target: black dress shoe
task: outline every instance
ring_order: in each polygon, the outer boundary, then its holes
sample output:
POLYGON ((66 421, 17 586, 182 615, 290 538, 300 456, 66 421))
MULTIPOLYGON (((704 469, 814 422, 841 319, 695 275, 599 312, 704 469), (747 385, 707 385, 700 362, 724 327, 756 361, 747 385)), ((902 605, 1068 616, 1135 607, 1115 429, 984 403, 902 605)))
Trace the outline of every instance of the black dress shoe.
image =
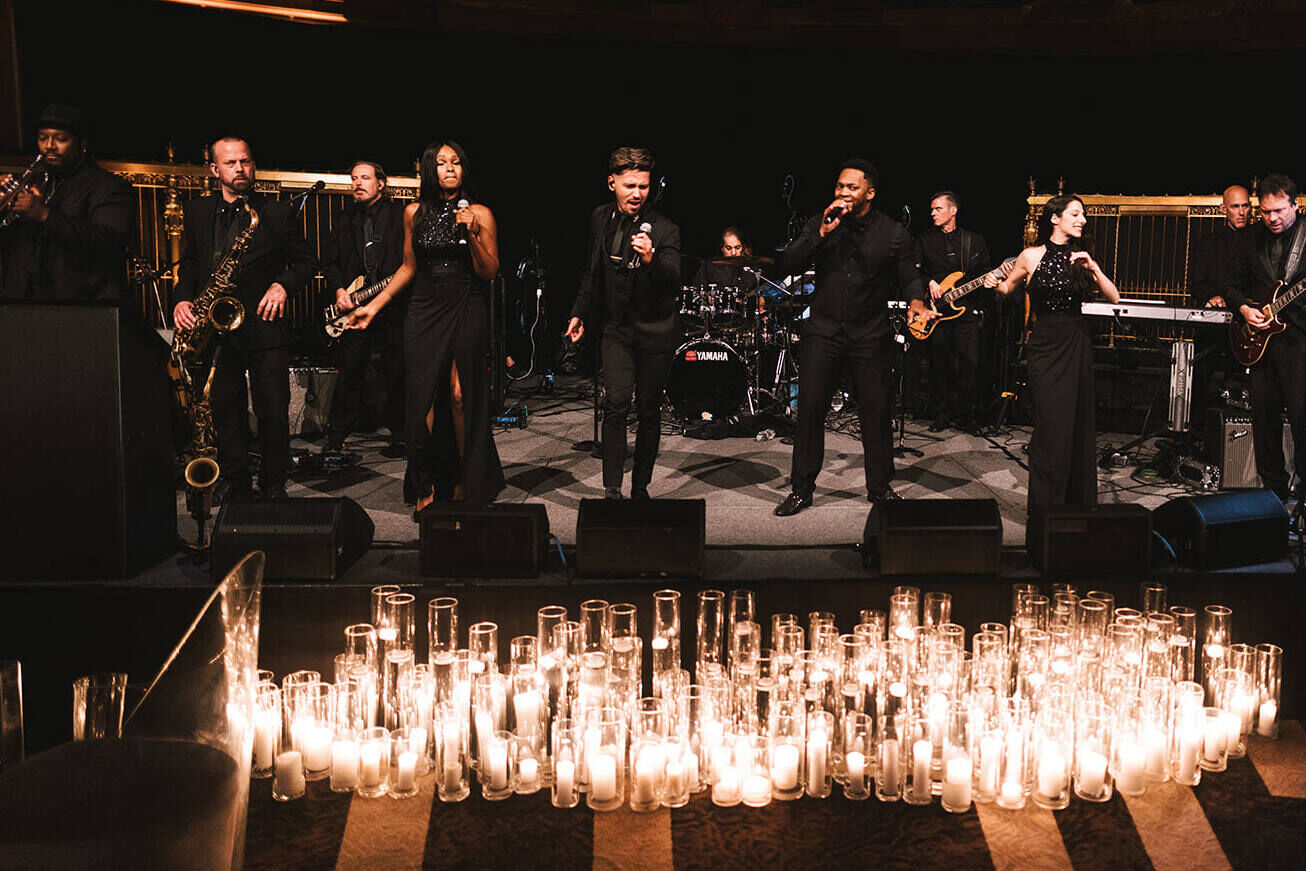
POLYGON ((890 487, 886 487, 880 490, 868 494, 867 499, 869 502, 876 503, 891 501, 902 501, 903 498, 890 487))
POLYGON ((261 499, 264 501, 274 501, 285 500, 289 498, 284 485, 266 488, 261 491, 261 499))
POLYGON ((813 499, 811 495, 801 496, 796 493, 792 492, 774 509, 775 516, 786 517, 791 516, 812 505, 813 499))
POLYGON ((928 432, 941 432, 950 428, 950 423, 944 419, 937 419, 928 428, 928 432))
POLYGON ((632 488, 630 499, 634 501, 650 501, 651 498, 646 488, 632 488))
POLYGON ((604 492, 604 498, 610 500, 621 500, 623 497, 620 488, 605 487, 604 492))

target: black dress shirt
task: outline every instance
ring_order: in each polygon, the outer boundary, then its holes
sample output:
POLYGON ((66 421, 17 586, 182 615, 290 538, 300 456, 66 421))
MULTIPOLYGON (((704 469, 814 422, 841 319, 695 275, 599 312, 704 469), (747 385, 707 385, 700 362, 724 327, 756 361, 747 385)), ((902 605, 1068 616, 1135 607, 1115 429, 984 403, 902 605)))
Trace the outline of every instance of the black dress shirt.
MULTIPOLYGON (((940 283, 949 275, 960 271, 964 276, 954 284, 959 285, 983 275, 990 267, 992 261, 983 235, 958 227, 947 233, 936 227, 922 232, 917 241, 920 268, 925 280, 933 280, 940 283)), ((959 301, 957 305, 965 305, 972 311, 985 308, 993 297, 992 289, 980 287, 967 295, 964 303, 959 301)))
POLYGON ((1231 229, 1226 221, 1222 221, 1215 232, 1201 239, 1194 245, 1191 258, 1191 277, 1189 281, 1192 303, 1197 306, 1204 306, 1211 297, 1222 295, 1225 275, 1229 267, 1235 240, 1243 232, 1231 229))
MULTIPOLYGON (((1306 277, 1306 250, 1289 273, 1285 270, 1298 233, 1306 233, 1306 220, 1299 216, 1292 227, 1280 234, 1274 234, 1261 222, 1237 234, 1233 246, 1228 268, 1224 276, 1224 296, 1230 309, 1236 311, 1244 304, 1256 306, 1264 301, 1276 282, 1281 280, 1290 285, 1306 277)), ((1282 310, 1280 317, 1300 329, 1306 330, 1306 310, 1299 299, 1282 310)))
POLYGON ((869 339, 886 335, 889 330, 887 301, 904 298, 924 300, 924 290, 911 237, 901 225, 872 209, 864 218, 844 217, 837 228, 823 239, 818 235, 823 217, 820 213, 808 221, 799 237, 786 248, 784 260, 786 271, 799 274, 811 263, 815 266, 816 277, 810 317, 804 332, 825 336, 835 336, 842 330, 852 339, 869 339))
POLYGON ((680 290, 680 234, 677 225, 651 208, 643 209, 637 221, 616 213, 611 203, 595 208, 590 216, 589 255, 571 314, 584 320, 588 331, 600 323, 616 326, 663 321, 677 313, 677 300, 680 290), (633 256, 630 241, 630 229, 646 222, 651 224, 650 237, 654 247, 652 263, 628 267, 633 256))

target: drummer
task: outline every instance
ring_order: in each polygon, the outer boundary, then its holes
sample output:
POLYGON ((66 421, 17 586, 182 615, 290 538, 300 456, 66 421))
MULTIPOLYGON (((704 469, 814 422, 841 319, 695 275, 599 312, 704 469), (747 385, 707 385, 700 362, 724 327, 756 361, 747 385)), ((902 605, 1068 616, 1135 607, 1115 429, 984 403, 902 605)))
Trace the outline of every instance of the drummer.
MULTIPOLYGON (((754 278, 744 272, 741 266, 732 265, 706 258, 702 263, 694 278, 694 285, 714 284, 720 286, 742 287, 754 278)), ((752 252, 751 247, 744 241, 740 232, 736 227, 730 226, 723 229, 721 243, 721 258, 727 260, 751 256, 752 252)))

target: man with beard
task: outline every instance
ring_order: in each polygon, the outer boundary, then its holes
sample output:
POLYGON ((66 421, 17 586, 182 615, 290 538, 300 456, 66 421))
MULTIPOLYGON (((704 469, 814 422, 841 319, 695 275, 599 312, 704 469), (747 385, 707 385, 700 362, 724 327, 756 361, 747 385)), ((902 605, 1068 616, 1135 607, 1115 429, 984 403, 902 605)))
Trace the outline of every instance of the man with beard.
MULTIPOLYGON (((2 293, 3 297, 54 300, 120 300, 127 288, 126 251, 133 224, 133 195, 130 183, 97 166, 87 152, 82 112, 71 106, 49 105, 36 123, 38 151, 49 180, 41 181, 16 195, 10 209, 19 219, 0 234, 0 257, 4 268, 2 293)), ((7 183, 12 177, 5 175, 0 183, 7 183)))
POLYGON ((316 261, 301 231, 292 206, 254 192, 255 162, 245 140, 226 136, 213 144, 210 171, 219 181, 219 195, 190 200, 184 207, 185 241, 173 314, 177 327, 190 329, 197 323, 192 301, 251 222, 244 202, 258 213, 259 223, 234 276, 234 294, 245 307, 245 319, 239 328, 216 338, 215 369, 210 396, 217 433, 217 450, 227 498, 248 498, 251 492, 246 380, 247 370, 260 441, 262 495, 266 499, 284 498, 289 466, 289 357, 285 321, 288 296, 300 292, 316 271, 316 261))
MULTIPOLYGON (((346 288, 360 276, 366 288, 395 273, 403 259, 403 206, 391 200, 386 191, 386 174, 377 162, 357 161, 350 171, 354 203, 343 212, 326 246, 322 265, 327 288, 334 289, 333 301, 342 313, 355 307, 346 288)), ((337 348, 338 377, 333 395, 324 453, 341 452, 346 437, 356 429, 364 397, 365 377, 373 352, 378 356, 385 389, 384 424, 390 429, 392 446, 403 442, 405 384, 402 333, 407 294, 397 304, 384 307, 367 330, 348 330, 340 339, 337 348)))

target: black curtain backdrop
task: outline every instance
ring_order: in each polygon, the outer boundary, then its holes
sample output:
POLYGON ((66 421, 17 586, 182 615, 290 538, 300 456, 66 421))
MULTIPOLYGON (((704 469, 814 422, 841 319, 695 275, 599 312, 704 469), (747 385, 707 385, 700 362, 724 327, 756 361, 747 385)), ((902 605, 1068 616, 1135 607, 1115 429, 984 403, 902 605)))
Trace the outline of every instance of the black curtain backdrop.
POLYGON ((789 214, 780 197, 784 177, 795 176, 794 208, 809 215, 830 201, 838 162, 850 155, 869 156, 882 171, 876 205, 895 218, 908 205, 914 233, 928 226, 929 194, 952 188, 962 199, 961 223, 986 234, 995 258, 1019 249, 1029 175, 1047 192, 1064 175, 1068 191, 1143 194, 1206 193, 1277 170, 1305 177, 1300 114, 1289 94, 1300 87, 1292 56, 1281 55, 1170 56, 1126 59, 1061 57, 1055 45, 1032 46, 1029 56, 907 55, 850 40, 807 51, 656 44, 568 39, 563 19, 556 38, 546 39, 303 25, 255 16, 132 0, 111 10, 44 0, 18 0, 15 11, 26 134, 47 101, 80 104, 93 120, 92 151, 105 158, 162 159, 171 140, 181 161, 198 163, 204 143, 227 132, 247 137, 261 166, 344 173, 354 157, 377 158, 392 174, 409 174, 426 141, 447 134, 466 146, 475 186, 499 219, 504 273, 511 274, 533 238, 542 246, 556 322, 573 298, 589 209, 606 198, 606 154, 620 144, 651 146, 669 186, 660 208, 681 225, 687 253, 712 254, 723 225, 738 224, 764 255, 785 241, 789 214))

